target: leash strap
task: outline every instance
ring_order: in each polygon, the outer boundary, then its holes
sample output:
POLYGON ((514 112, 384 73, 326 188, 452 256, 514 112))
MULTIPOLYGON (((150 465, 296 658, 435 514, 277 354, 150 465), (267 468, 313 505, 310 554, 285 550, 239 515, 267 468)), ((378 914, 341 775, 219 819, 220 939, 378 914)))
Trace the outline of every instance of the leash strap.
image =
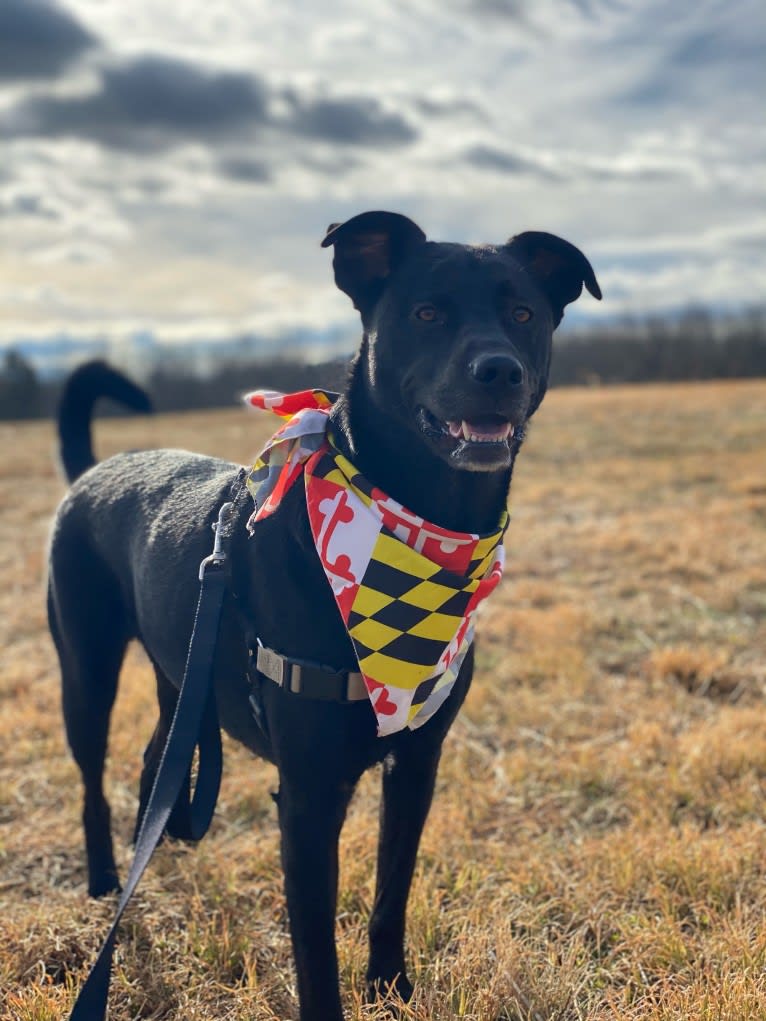
POLYGON ((223 602, 227 584, 223 546, 224 530, 233 505, 225 503, 219 514, 214 552, 202 562, 200 569, 201 585, 183 681, 171 726, 138 836, 132 865, 118 903, 115 918, 70 1015, 69 1021, 103 1021, 106 1014, 113 955, 119 922, 160 840, 191 763, 195 747, 199 748, 198 776, 190 806, 193 840, 199 840, 205 834, 211 822, 220 786, 222 767, 221 739, 214 692, 212 687, 213 663, 223 602))

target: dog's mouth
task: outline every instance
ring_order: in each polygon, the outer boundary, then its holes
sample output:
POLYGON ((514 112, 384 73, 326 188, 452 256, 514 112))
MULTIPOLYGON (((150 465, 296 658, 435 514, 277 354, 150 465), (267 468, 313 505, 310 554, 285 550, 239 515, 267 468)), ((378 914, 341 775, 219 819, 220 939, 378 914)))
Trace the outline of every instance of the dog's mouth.
POLYGON ((453 419, 441 419, 421 405, 417 410, 417 418, 420 429, 438 448, 460 467, 475 470, 493 470, 510 465, 510 446, 516 430, 510 419, 498 414, 473 415, 469 418, 453 419))

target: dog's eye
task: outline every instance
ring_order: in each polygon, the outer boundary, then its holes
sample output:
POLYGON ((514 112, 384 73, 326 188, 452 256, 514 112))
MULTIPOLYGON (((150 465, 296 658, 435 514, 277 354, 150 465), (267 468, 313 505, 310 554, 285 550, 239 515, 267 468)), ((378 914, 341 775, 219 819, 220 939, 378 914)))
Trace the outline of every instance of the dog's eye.
POLYGON ((514 307, 512 314, 515 320, 520 323, 525 323, 531 320, 532 316, 532 311, 528 308, 523 306, 514 307))
POLYGON ((417 307, 414 311, 415 316, 422 321, 427 322, 435 322, 438 318, 438 313, 435 307, 429 304, 425 304, 417 307))

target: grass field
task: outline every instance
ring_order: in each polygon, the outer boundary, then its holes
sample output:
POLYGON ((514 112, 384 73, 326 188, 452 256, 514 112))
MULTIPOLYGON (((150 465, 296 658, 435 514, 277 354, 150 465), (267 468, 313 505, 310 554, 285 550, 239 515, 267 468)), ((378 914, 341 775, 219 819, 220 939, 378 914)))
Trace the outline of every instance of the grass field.
MULTIPOLYGON (((417 998, 403 1016, 414 1021, 460 1018, 500 1021, 699 1019, 733 1021, 766 1017, 766 382, 554 392, 547 398, 520 459, 513 488, 507 579, 482 616, 478 678, 447 742, 435 802, 426 830, 410 903, 409 954, 417 998)), ((0 989, 7 991, 0 1018, 40 1021, 64 1017, 113 912, 113 901, 90 902, 85 893, 79 779, 65 747, 58 701, 58 678, 43 613, 44 550, 51 512, 64 489, 53 468, 53 429, 39 424, 0 426, 1 616, 3 637, 0 683, 0 989)), ((228 741, 223 789, 212 831, 198 848, 162 846, 127 916, 112 988, 112 1021, 144 1019, 283 1021, 297 1016, 273 802, 275 771, 228 741)), ((349 1019, 383 1017, 361 1003, 377 824, 378 776, 369 773, 359 788, 344 831, 337 940, 349 1019)), ((182 446, 248 461, 270 423, 236 411, 105 421, 96 429, 100 455, 135 446, 182 446)), ((126 872, 142 748, 154 726, 153 678, 138 650, 128 656, 114 718, 109 778, 119 862, 126 872)))

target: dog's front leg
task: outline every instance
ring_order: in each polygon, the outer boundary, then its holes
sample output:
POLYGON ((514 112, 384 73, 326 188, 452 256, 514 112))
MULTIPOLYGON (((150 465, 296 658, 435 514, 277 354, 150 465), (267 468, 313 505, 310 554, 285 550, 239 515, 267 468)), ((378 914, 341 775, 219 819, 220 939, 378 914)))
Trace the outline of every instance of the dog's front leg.
POLYGON ((369 926, 370 954, 367 975, 367 996, 370 1001, 393 990, 407 1003, 414 989, 406 974, 404 952, 406 907, 420 839, 432 799, 440 754, 440 744, 434 746, 410 746, 388 756, 384 763, 378 862, 375 900, 369 926))
POLYGON ((338 840, 353 786, 320 776, 317 783, 309 783, 305 774, 299 782, 289 780, 281 773, 278 799, 282 861, 291 934, 296 966, 300 1007, 300 1021, 342 1021, 335 936, 335 920, 338 879, 338 840))

